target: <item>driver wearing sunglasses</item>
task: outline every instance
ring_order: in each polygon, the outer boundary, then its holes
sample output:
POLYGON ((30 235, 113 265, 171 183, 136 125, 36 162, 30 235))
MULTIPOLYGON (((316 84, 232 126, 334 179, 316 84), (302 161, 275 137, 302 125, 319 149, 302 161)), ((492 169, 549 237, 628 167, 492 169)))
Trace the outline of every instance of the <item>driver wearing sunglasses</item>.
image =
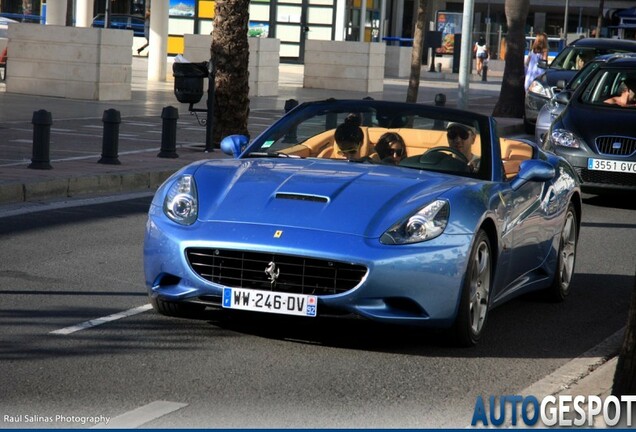
POLYGON ((472 146, 475 141, 477 133, 473 127, 464 124, 462 123, 452 122, 447 125, 447 137, 449 146, 464 155, 472 172, 478 171, 479 169, 480 158, 472 153, 472 146))

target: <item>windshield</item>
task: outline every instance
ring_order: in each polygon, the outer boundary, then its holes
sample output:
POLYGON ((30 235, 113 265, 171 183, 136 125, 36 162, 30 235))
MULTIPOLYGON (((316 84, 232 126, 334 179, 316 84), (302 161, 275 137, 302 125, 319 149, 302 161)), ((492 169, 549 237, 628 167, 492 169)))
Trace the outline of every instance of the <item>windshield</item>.
POLYGON ((344 163, 350 162, 391 165, 403 168, 422 169, 449 172, 465 175, 477 175, 480 171, 480 158, 485 152, 481 145, 489 139, 482 139, 484 129, 488 129, 485 118, 470 118, 455 111, 417 104, 349 102, 345 103, 301 105, 255 140, 242 157, 293 157, 327 159, 344 163))
POLYGON ((567 70, 579 70, 592 59, 601 55, 622 52, 626 51, 621 50, 606 48, 579 47, 573 46, 568 46, 556 57, 550 65, 550 69, 567 70))
POLYGON ((574 90, 594 71, 603 63, 601 62, 592 62, 587 65, 579 72, 577 74, 568 84, 569 89, 574 90))

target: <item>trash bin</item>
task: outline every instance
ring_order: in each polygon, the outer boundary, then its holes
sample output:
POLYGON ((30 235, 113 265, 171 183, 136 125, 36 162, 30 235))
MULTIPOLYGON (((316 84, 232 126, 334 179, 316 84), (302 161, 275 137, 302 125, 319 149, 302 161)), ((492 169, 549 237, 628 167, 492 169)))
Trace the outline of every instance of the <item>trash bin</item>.
POLYGON ((174 90, 175 96, 179 102, 195 104, 199 102, 203 95, 203 79, 209 76, 208 67, 208 62, 194 63, 183 63, 173 62, 174 90))

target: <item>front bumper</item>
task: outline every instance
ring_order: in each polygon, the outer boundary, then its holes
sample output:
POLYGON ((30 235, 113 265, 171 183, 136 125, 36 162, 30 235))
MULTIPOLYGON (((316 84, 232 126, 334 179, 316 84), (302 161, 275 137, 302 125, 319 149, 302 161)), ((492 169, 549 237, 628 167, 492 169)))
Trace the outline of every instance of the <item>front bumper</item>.
POLYGON ((620 162, 624 162, 626 158, 620 158, 603 155, 588 154, 579 149, 572 149, 561 147, 556 147, 553 151, 567 159, 579 175, 582 181, 581 186, 582 191, 590 193, 601 193, 615 191, 636 191, 636 173, 617 172, 592 170, 588 168, 588 158, 594 158, 608 160, 614 160, 620 162))
POLYGON ((217 222, 196 222, 190 227, 176 226, 158 211, 149 215, 144 246, 144 270, 149 296, 172 302, 193 302, 216 306, 220 303, 224 286, 202 278, 194 271, 187 260, 185 250, 191 247, 199 247, 264 252, 337 261, 365 266, 368 272, 356 287, 338 294, 318 296, 318 315, 325 311, 357 315, 378 321, 402 324, 418 324, 445 328, 454 322, 464 278, 472 236, 468 234, 447 236, 443 235, 430 241, 413 245, 389 246, 380 244, 379 240, 338 233, 309 231, 301 228, 282 228, 284 234, 275 240, 272 236, 273 227, 217 222))

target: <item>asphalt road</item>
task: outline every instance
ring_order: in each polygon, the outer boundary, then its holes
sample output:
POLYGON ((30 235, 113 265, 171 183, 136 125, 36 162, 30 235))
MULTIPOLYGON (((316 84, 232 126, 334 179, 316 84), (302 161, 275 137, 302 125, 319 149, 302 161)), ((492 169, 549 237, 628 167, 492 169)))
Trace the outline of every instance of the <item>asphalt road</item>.
POLYGON ((625 325, 635 269, 636 203, 586 196, 572 296, 563 304, 544 303, 534 295, 515 300, 491 312, 485 341, 474 349, 458 349, 447 345, 441 335, 420 330, 382 326, 360 320, 279 318, 213 311, 191 320, 165 317, 148 310, 142 271, 142 242, 149 196, 140 196, 124 201, 53 207, 40 211, 0 216, 0 428, 49 427, 86 428, 109 419, 108 427, 243 428, 405 427, 409 428, 468 427, 477 396, 516 394, 598 344, 625 325))

